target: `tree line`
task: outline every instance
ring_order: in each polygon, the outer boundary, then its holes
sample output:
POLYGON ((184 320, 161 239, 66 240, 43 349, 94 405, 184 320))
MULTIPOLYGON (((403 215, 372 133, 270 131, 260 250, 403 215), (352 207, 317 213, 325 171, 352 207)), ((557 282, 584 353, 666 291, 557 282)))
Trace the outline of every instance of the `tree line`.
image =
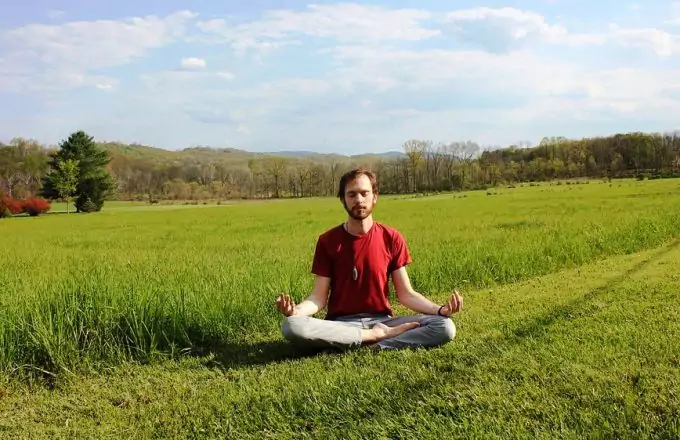
POLYGON ((401 146, 402 154, 350 156, 315 154, 306 155, 260 154, 231 149, 191 148, 176 152, 143 146, 114 143, 98 143, 83 131, 77 131, 58 146, 45 146, 31 139, 15 138, 8 145, 0 144, 0 190, 13 199, 38 195, 51 199, 73 201, 78 211, 98 211, 106 200, 179 201, 334 196, 340 176, 349 168, 363 165, 377 173, 382 194, 399 194, 476 189, 516 183, 578 178, 680 177, 680 132, 662 133, 626 133, 609 136, 575 139, 560 137, 545 137, 536 147, 527 144, 491 149, 482 147, 473 141, 442 143, 420 140, 408 140, 401 146))

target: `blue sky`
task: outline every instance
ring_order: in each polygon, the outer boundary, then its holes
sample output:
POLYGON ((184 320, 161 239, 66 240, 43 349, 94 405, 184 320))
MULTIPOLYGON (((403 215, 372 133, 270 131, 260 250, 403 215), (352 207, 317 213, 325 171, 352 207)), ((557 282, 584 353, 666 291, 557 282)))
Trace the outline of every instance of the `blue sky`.
POLYGON ((209 1, 150 0, 140 4, 127 0, 105 3, 78 0, 16 2, 0 16, 0 119, 0 140, 6 142, 18 135, 54 145, 74 131, 82 128, 99 140, 134 142, 170 149, 202 145, 240 148, 252 151, 305 150, 351 154, 400 150, 408 139, 430 140, 436 143, 471 140, 490 148, 528 141, 537 144, 543 136, 585 137, 632 131, 667 131, 680 129, 680 1, 619 1, 541 0, 508 2, 436 1, 347 2, 283 0, 209 1))

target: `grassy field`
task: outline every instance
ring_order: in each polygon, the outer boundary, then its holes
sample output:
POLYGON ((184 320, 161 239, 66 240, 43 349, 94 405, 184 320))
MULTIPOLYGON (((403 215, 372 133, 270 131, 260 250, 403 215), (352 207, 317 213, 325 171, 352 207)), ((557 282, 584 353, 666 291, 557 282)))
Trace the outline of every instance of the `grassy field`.
POLYGON ((536 437, 677 438, 680 434, 680 313, 677 269, 680 258, 680 181, 671 180, 553 185, 420 197, 381 197, 375 218, 402 230, 415 260, 409 271, 415 288, 439 302, 455 287, 465 294, 465 310, 455 318, 459 333, 453 343, 438 349, 373 354, 362 352, 301 358, 280 338, 280 320, 272 301, 283 290, 302 300, 313 286, 309 272, 316 236, 345 218, 338 200, 321 199, 182 208, 175 206, 108 205, 103 212, 85 215, 53 215, 0 221, 4 252, 0 256, 0 431, 12 437, 186 437, 289 438, 536 437))

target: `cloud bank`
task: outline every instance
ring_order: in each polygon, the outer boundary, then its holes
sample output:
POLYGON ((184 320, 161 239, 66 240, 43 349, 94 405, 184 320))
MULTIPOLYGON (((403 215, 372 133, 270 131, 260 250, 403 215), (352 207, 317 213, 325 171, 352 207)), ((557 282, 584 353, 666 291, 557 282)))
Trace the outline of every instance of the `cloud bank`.
MULTIPOLYGON (((537 142, 544 136, 579 137, 629 131, 660 131, 678 129, 673 116, 680 111, 680 7, 672 3, 657 17, 643 5, 628 13, 645 17, 645 26, 631 26, 632 20, 583 24, 536 10, 483 7, 445 11, 344 3, 332 5, 312 5, 300 10, 266 10, 250 21, 236 20, 228 13, 207 15, 199 11, 178 11, 168 14, 66 22, 62 24, 28 23, 0 32, 0 98, 15 105, 3 106, 0 131, 5 141, 14 136, 27 136, 54 144, 76 129, 86 129, 97 138, 149 144, 172 149, 195 145, 230 146, 257 151, 296 149, 353 153, 398 150, 410 137, 438 141, 473 140, 487 146, 504 146, 526 140, 537 142)), ((566 16, 578 16, 578 11, 564 11, 566 16)))

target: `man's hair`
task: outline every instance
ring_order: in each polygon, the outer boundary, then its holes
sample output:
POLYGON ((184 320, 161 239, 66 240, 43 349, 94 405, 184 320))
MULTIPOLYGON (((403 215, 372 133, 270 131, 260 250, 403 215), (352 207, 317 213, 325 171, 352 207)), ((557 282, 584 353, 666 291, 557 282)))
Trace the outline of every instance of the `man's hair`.
POLYGON ((367 176, 371 184, 373 193, 376 194, 378 193, 378 185, 376 177, 374 173, 368 169, 360 167, 348 171, 343 174, 340 179, 338 192, 337 195, 340 200, 344 202, 345 191, 347 184, 351 181, 363 175, 367 176))

